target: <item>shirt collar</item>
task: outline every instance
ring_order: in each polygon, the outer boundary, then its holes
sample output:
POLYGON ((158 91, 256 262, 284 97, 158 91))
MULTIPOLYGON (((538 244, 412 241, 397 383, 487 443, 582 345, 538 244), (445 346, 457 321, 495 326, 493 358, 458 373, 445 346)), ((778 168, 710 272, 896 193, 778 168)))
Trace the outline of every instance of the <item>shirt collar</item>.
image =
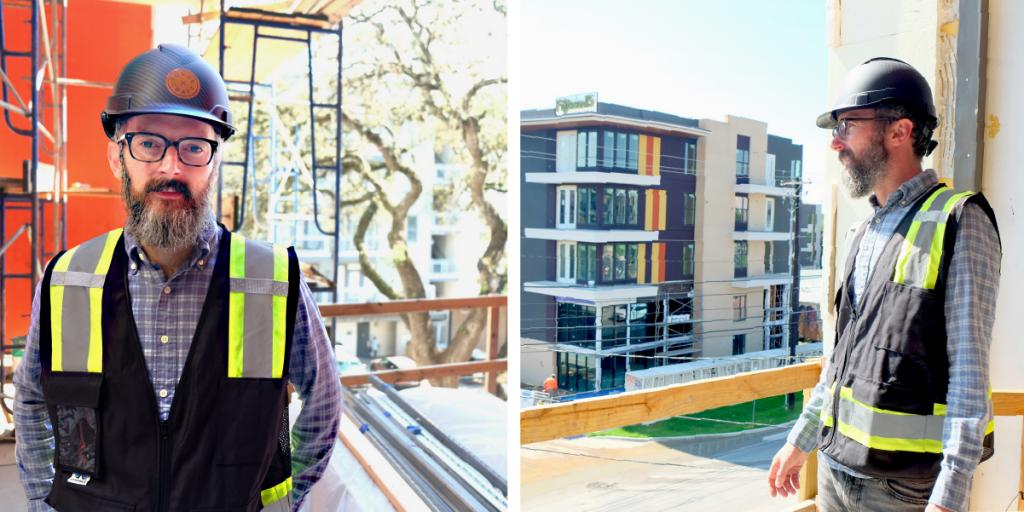
POLYGON ((888 196, 887 202, 884 206, 880 204, 875 194, 870 195, 869 201, 876 212, 882 209, 890 209, 905 206, 914 202, 923 194, 930 190, 939 182, 935 171, 930 168, 919 173, 910 179, 901 184, 899 188, 888 196))
MULTIPOLYGON (((212 246, 216 241, 217 236, 219 232, 219 227, 214 221, 212 215, 209 215, 193 247, 193 251, 185 266, 186 268, 190 268, 201 262, 200 267, 208 261, 212 246)), ((130 260, 138 264, 145 263, 149 264, 142 247, 134 236, 126 230, 124 231, 125 245, 130 260)))

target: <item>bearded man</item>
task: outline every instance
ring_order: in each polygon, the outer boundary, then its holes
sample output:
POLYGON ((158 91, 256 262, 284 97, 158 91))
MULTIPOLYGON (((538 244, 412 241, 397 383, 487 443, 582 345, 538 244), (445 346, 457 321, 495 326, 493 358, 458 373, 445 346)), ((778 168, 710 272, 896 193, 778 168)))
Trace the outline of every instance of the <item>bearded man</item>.
POLYGON ((798 473, 812 449, 819 449, 817 508, 823 511, 939 511, 968 509, 972 476, 978 464, 993 454, 993 428, 989 378, 989 352, 1000 271, 1001 246, 994 213, 981 193, 958 192, 940 183, 934 170, 922 170, 921 161, 938 144, 930 138, 938 122, 929 85, 919 72, 904 62, 889 58, 874 58, 853 69, 834 108, 818 117, 817 126, 834 130, 831 144, 844 168, 842 180, 852 198, 869 196, 874 214, 848 234, 846 269, 834 301, 837 317, 835 346, 812 396, 772 464, 768 477, 772 496, 792 494, 799 485, 798 473))
POLYGON ((16 375, 17 459, 30 510, 151 511, 204 510, 295 510, 326 467, 338 428, 340 392, 332 350, 312 294, 301 277, 294 249, 247 239, 215 223, 211 206, 225 142, 234 132, 226 88, 220 76, 195 53, 178 45, 162 45, 133 59, 121 73, 102 117, 110 169, 121 184, 127 216, 126 225, 59 254, 49 263, 35 296, 25 358, 16 375), (303 401, 302 411, 291 430, 288 416, 289 380, 303 401))

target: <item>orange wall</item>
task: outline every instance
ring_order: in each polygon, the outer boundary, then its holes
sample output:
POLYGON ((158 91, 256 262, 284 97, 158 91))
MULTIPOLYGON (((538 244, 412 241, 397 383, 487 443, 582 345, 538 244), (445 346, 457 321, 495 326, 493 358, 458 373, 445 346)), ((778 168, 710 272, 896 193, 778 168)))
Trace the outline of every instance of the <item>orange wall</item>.
MULTIPOLYGON (((74 0, 67 9, 67 77, 76 79, 112 83, 128 60, 152 47, 151 12, 150 7, 102 0, 74 0)), ((69 185, 78 182, 95 187, 119 191, 120 185, 110 172, 105 156, 106 140, 99 117, 111 90, 70 85, 67 89, 67 164, 69 185)), ((104 231, 123 225, 125 213, 118 197, 72 197, 69 201, 67 220, 68 245, 75 245, 104 231)), ((6 340, 28 333, 31 293, 27 280, 9 280, 5 296, 6 340)), ((21 177, 21 162, 30 156, 30 139, 16 135, 0 120, 0 177, 21 177)), ((5 40, 10 50, 28 50, 30 41, 28 10, 5 8, 4 13, 5 40)), ((22 237, 6 254, 6 272, 28 272, 30 267, 28 241, 22 237)), ((28 65, 12 62, 7 71, 22 97, 28 102, 28 65)), ((4 241, 13 235, 21 224, 29 222, 28 212, 7 212, 4 241)), ((46 210, 46 252, 52 252, 52 211, 46 210)), ((47 108, 43 113, 44 124, 52 131, 52 112, 47 108)), ((17 113, 11 116, 17 127, 28 126, 17 113)), ((46 151, 40 151, 41 161, 52 162, 46 151)), ((43 97, 44 107, 53 102, 48 93, 43 97)), ((42 148, 49 150, 49 142, 43 139, 42 148)))

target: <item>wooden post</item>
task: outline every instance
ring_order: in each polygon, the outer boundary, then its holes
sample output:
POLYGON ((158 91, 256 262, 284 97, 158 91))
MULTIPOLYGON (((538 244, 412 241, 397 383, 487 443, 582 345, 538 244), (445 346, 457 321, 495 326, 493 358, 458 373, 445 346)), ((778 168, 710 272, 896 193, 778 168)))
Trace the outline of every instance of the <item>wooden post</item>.
MULTIPOLYGON (((500 309, 495 306, 489 307, 489 335, 487 344, 486 357, 488 361, 495 359, 499 350, 499 341, 500 309)), ((490 371, 486 373, 485 382, 487 392, 493 395, 497 395, 497 382, 498 372, 494 371, 490 371)))
POLYGON ((1017 498, 1017 511, 1024 511, 1024 494, 1020 491, 1024 489, 1024 430, 1022 430, 1021 441, 1020 470, 1017 498))
MULTIPOLYGON (((816 450, 812 450, 809 454, 806 462, 800 472, 800 487, 797 493, 798 499, 802 501, 809 500, 814 500, 817 492, 817 459, 816 450)), ((810 401, 813 390, 813 388, 803 390, 804 406, 810 401)))

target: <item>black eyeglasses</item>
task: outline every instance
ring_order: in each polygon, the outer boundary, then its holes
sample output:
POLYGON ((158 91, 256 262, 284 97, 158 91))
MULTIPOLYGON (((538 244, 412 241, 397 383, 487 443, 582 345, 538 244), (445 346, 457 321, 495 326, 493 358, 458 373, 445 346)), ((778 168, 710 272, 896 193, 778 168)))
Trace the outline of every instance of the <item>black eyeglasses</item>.
POLYGON ((169 147, 175 147, 180 161, 185 165, 199 167, 206 166, 211 162, 218 145, 217 141, 203 138, 193 137, 182 138, 173 142, 158 134, 143 132, 131 132, 124 135, 123 141, 127 141, 130 154, 136 161, 151 163, 160 161, 164 158, 169 147))
POLYGON ((885 120, 891 120, 895 118, 888 116, 877 116, 875 117, 847 117, 838 121, 832 132, 833 137, 841 139, 845 139, 847 137, 849 128, 848 121, 862 121, 885 120))

